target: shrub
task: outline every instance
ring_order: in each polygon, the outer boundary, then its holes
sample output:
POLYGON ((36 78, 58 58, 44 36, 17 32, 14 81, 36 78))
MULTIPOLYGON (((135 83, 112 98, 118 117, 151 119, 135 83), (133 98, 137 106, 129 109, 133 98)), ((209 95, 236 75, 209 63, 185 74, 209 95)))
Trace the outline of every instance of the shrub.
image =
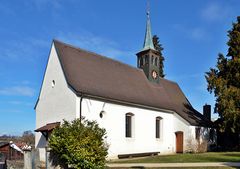
POLYGON ((200 143, 200 140, 197 144, 197 151, 198 153, 202 153, 207 152, 208 148, 208 141, 204 139, 204 141, 203 139, 200 143))
POLYGON ((64 168, 85 169, 97 169, 104 168, 105 164, 105 160, 107 155, 108 146, 104 143, 104 138, 106 138, 106 133, 105 129, 100 128, 97 122, 93 121, 83 120, 77 119, 70 122, 64 120, 62 124, 59 128, 54 129, 51 135, 49 140, 50 154, 50 160, 54 166, 59 165, 64 168))
POLYGON ((188 139, 186 143, 186 152, 189 153, 202 153, 207 152, 208 148, 208 141, 204 139, 202 140, 200 140, 188 139))

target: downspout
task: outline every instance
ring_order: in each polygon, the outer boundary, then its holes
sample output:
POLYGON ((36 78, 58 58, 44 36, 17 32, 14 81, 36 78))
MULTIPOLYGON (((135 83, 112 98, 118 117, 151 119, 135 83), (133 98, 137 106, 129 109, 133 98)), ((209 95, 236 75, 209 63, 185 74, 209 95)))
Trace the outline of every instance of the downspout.
POLYGON ((45 161, 46 169, 50 168, 49 167, 48 164, 49 166, 48 157, 49 157, 48 154, 48 148, 49 150, 48 145, 48 132, 47 130, 46 134, 45 138, 46 136, 46 140, 45 153, 45 161))
POLYGON ((81 124, 82 116, 82 105, 83 95, 81 95, 80 102, 80 122, 81 124))

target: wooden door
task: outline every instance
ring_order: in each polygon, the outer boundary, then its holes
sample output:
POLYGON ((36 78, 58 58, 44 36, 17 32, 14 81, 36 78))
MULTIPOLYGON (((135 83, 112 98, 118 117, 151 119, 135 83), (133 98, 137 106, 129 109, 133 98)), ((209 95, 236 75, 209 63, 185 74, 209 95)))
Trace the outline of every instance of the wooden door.
POLYGON ((176 137, 176 153, 183 153, 183 132, 180 131, 175 133, 176 137))

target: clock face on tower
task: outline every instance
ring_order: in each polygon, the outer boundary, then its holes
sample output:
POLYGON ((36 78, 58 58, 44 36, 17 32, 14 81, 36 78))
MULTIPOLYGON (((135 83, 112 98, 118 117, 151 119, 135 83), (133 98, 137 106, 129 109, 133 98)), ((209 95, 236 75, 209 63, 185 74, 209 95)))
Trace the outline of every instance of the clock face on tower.
POLYGON ((154 69, 152 72, 152 77, 153 79, 157 79, 158 74, 157 73, 154 69))

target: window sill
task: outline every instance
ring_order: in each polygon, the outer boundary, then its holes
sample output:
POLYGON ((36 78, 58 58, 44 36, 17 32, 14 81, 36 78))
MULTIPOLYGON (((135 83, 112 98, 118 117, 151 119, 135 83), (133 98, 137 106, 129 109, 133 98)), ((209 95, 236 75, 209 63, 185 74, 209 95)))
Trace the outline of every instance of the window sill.
POLYGON ((135 141, 135 138, 133 137, 125 137, 126 141, 135 141))

